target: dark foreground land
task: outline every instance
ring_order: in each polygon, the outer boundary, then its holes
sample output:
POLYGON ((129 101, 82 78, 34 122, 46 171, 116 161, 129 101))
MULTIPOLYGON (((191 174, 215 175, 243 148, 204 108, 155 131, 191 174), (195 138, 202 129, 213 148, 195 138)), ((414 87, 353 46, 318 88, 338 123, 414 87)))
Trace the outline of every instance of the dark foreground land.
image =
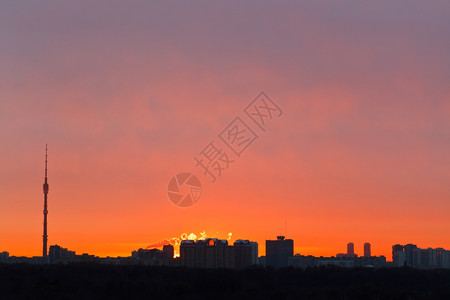
POLYGON ((171 299, 222 299, 226 298, 233 299, 402 299, 450 299, 450 270, 432 270, 424 271, 408 269, 357 269, 319 268, 303 270, 288 268, 279 270, 256 268, 252 268, 240 271, 224 270, 201 270, 182 268, 131 266, 120 266, 89 264, 57 265, 14 265, 0 265, 0 299, 152 299, 156 298, 171 299))

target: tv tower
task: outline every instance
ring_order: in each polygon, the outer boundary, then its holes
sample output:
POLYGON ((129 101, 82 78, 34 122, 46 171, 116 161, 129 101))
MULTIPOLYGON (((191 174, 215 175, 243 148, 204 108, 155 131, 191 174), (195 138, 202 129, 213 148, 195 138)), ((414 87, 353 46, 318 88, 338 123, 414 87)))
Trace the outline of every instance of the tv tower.
POLYGON ((43 212, 44 216, 43 240, 43 257, 47 257, 47 238, 48 240, 47 231, 47 216, 48 212, 47 207, 47 197, 49 189, 49 186, 47 182, 47 145, 46 143, 45 166, 45 180, 43 185, 44 199, 44 208, 43 212))

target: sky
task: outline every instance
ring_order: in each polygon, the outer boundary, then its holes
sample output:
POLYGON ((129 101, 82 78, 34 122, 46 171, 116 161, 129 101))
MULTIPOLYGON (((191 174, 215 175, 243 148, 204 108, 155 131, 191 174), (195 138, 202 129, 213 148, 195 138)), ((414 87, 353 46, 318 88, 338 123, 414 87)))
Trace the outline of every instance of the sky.
POLYGON ((384 255, 391 261, 391 245, 413 243, 421 247, 450 248, 450 17, 450 4, 447 0, 341 1, 192 1, 1 1, 0 11, 0 250, 19 256, 42 255, 43 192, 45 144, 48 144, 49 189, 48 244, 57 244, 75 251, 103 256, 129 256, 131 251, 187 233, 206 233, 208 237, 247 239, 259 242, 259 255, 265 254, 265 240, 281 235, 294 239, 294 253, 329 256, 346 251, 347 242, 355 242, 355 253, 362 254, 365 241, 372 243, 372 255, 384 255), (193 173, 202 183, 202 196, 192 207, 180 208, 168 200, 167 185, 173 176, 183 172, 193 173), (235 161, 213 183, 193 161, 212 140, 235 161), (236 117, 240 117, 259 137, 238 157, 220 141, 219 135, 236 117), (283 110, 283 115, 272 118, 263 132, 243 111, 262 91, 283 110))

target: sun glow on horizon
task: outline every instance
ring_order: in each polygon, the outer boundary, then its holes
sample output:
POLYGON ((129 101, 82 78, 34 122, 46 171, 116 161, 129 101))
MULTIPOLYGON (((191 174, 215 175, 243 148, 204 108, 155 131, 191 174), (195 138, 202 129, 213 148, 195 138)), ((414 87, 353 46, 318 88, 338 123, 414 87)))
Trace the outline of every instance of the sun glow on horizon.
MULTIPOLYGON (((180 249, 181 241, 186 240, 191 240, 195 241, 199 240, 203 240, 208 238, 206 231, 201 231, 198 236, 194 233, 183 233, 178 237, 173 237, 165 240, 161 242, 155 243, 147 246, 146 249, 156 248, 160 248, 166 245, 172 245, 174 248, 174 257, 179 257, 180 255, 180 249)), ((227 240, 231 242, 232 234, 230 231, 227 236, 227 240)))

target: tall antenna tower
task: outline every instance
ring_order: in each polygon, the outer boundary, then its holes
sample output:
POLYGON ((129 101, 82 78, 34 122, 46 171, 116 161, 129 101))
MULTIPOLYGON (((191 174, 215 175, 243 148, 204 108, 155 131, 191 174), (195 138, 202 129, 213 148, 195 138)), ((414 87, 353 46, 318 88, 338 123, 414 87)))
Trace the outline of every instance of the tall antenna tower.
POLYGON ((45 177, 43 186, 44 198, 44 208, 43 212, 44 216, 43 240, 43 257, 47 257, 47 238, 48 240, 47 231, 47 216, 48 212, 47 207, 47 197, 49 189, 49 186, 47 180, 47 145, 46 143, 45 166, 45 177))

